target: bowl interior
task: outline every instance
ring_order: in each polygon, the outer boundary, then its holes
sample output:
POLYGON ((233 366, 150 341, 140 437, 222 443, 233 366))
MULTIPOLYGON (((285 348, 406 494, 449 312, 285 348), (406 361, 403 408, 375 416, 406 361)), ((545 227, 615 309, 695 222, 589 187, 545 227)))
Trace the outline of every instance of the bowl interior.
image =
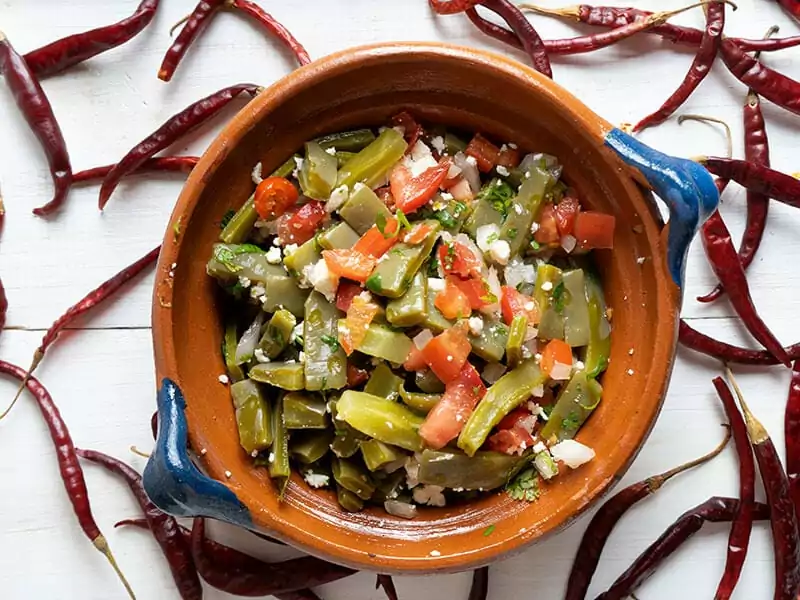
POLYGON ((181 234, 176 239, 169 227, 158 272, 163 275, 176 262, 174 281, 157 285, 154 306, 155 349, 158 375, 174 378, 185 392, 192 448, 208 450, 203 460, 208 473, 228 485, 251 510, 255 524, 310 552, 349 565, 385 572, 465 569, 486 563, 568 523, 620 477, 647 436, 660 407, 674 352, 676 298, 664 266, 659 218, 618 162, 596 137, 597 121, 577 100, 526 67, 496 55, 452 47, 410 44, 364 48, 328 57, 290 75, 249 103, 211 146, 186 185, 171 222, 181 221, 181 234), (281 503, 264 469, 256 469, 239 446, 230 394, 217 378, 225 370, 219 351, 222 333, 216 285, 205 273, 205 264, 225 211, 238 208, 252 192, 251 170, 261 160, 265 172, 271 171, 307 140, 318 135, 366 125, 381 125, 402 108, 426 121, 482 132, 499 141, 513 141, 526 151, 542 151, 557 155, 565 166, 565 179, 578 190, 585 206, 616 214, 615 250, 596 253, 608 303, 613 308, 612 361, 603 379, 604 399, 577 437, 596 450, 597 458, 581 468, 558 477, 534 504, 510 501, 502 491, 462 506, 425 510, 413 521, 398 519, 373 508, 357 515, 340 512, 333 493, 313 491, 295 476, 281 503), (490 536, 482 535, 489 525, 496 526, 490 536))

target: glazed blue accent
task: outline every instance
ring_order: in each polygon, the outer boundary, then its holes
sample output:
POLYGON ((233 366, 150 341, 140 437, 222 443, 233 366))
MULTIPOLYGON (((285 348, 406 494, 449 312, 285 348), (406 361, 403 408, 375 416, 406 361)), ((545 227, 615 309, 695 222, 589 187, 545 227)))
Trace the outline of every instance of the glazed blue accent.
POLYGON ((706 169, 694 161, 668 156, 651 148, 615 127, 605 136, 605 144, 616 152, 619 157, 630 166, 638 170, 649 183, 655 193, 667 204, 670 213, 667 262, 673 280, 679 288, 683 287, 686 255, 691 241, 698 230, 717 208, 719 200, 718 192, 711 175, 706 169))
POLYGON ((170 379, 164 377, 157 397, 159 425, 156 445, 143 473, 143 484, 148 497, 162 510, 172 515, 184 517, 205 516, 245 527, 252 527, 252 520, 248 509, 229 488, 203 474, 193 463, 188 454, 188 436, 184 397, 179 387, 170 379))

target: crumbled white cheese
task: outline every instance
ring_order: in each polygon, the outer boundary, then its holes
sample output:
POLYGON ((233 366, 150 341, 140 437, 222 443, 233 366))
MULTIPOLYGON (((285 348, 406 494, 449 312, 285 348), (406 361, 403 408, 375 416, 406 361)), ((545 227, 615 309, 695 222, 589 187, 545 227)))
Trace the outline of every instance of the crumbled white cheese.
POLYGON ((276 265, 281 263, 282 259, 282 253, 280 248, 273 246, 267 251, 266 256, 266 261, 270 264, 276 265))
POLYGON ((202 448, 200 452, 201 455, 204 456, 207 454, 207 450, 206 448, 202 448))
POLYGON ((518 148, 517 144, 510 142, 507 145, 508 147, 512 149, 516 149, 518 148))
POLYGON ((433 557, 437 557, 441 556, 441 553, 437 550, 433 550, 428 554, 433 557))
POLYGON ((640 265, 644 264, 645 260, 646 262, 646 257, 637 257, 637 263, 640 265))
POLYGON ((267 356, 265 354, 262 348, 256 348, 254 352, 254 356, 256 360, 260 363, 268 363, 272 360, 267 356))
POLYGON ((496 240, 490 244, 489 251, 492 260, 502 265, 507 265, 511 252, 508 242, 504 240, 496 240))
POLYGON ((564 364, 559 362, 555 362, 551 370, 550 375, 551 379, 556 380, 565 380, 570 379, 572 372, 572 365, 564 364))
POLYGON ((440 278, 428 278, 428 285, 429 289, 436 291, 443 291, 445 288, 445 280, 440 278))
POLYGON ((294 253, 298 249, 298 245, 294 243, 292 243, 285 246, 283 252, 284 256, 289 256, 294 253))
POLYGON ((250 294, 251 298, 258 300, 264 301, 264 297, 266 293, 266 290, 263 284, 257 284, 250 287, 250 294))
POLYGON ((228 375, 224 374, 220 374, 218 378, 219 382, 223 384, 228 384, 230 380, 229 379, 228 375))
POLYGON ((470 331, 474 336, 478 336, 482 333, 484 326, 484 319, 478 316, 474 316, 469 318, 468 322, 470 331))
POLYGON ((440 196, 443 202, 451 202, 454 198, 454 196, 450 193, 446 192, 442 192, 440 196))
POLYGON ((550 448, 550 452, 555 460, 562 462, 572 469, 577 468, 590 461, 595 457, 595 453, 593 449, 572 439, 566 439, 554 445, 550 448))
POLYGON ((533 235, 534 234, 540 229, 540 224, 535 221, 531 224, 530 231, 533 235))
POLYGON ((573 364, 573 368, 577 371, 583 370, 585 369, 585 365, 583 361, 578 360, 573 364))
POLYGON ((416 487, 418 485, 419 463, 415 457, 409 457, 406 461, 405 467, 406 473, 406 484, 409 489, 416 487))
POLYGON ((244 276, 239 276, 239 284, 244 288, 249 288, 251 284, 251 280, 248 278, 244 276))
POLYGON ((304 158, 295 156, 293 158, 296 166, 292 173, 293 177, 297 178, 300 170, 302 170, 304 162, 304 158))
POLYGON ((254 167, 251 173, 252 180, 255 185, 259 185, 263 179, 262 172, 262 163, 258 162, 254 167))
POLYGON ((298 357, 297 361, 300 363, 305 363, 305 353, 302 351, 300 351, 298 355, 298 357))
POLYGON ((628 375, 630 376, 634 375, 634 370, 632 369, 628 369, 627 372, 628 375))
POLYGON ((471 155, 467 155, 465 161, 474 166, 478 165, 477 164, 477 161, 475 157, 471 155))
POLYGON ((335 299, 336 292, 338 285, 338 277, 331 273, 324 258, 311 265, 306 266, 303 270, 303 273, 314 289, 323 294, 332 303, 335 299))
POLYGON ((436 136, 431 139, 431 144, 436 151, 440 154, 444 153, 446 145, 442 136, 436 136))
POLYGON ((349 198, 349 190, 345 184, 334 189, 325 205, 325 209, 328 214, 331 214, 339 209, 349 198))
POLYGON ((504 177, 506 177, 510 175, 509 171, 505 166, 501 165, 497 165, 496 168, 496 172, 500 175, 504 177))
POLYGON ((325 149, 325 152, 332 156, 335 156, 336 152, 336 148, 334 147, 330 147, 325 149))
POLYGON ((302 338, 304 334, 304 321, 300 321, 293 329, 290 338, 290 343, 294 343, 298 338, 302 338))
POLYGON ((327 474, 319 473, 314 473, 309 471, 303 474, 304 479, 312 488, 320 488, 325 487, 329 485, 329 477, 327 474))
POLYGON ((552 281, 544 281, 541 286, 542 291, 550 291, 554 288, 552 281))
POLYGON ((425 504, 432 506, 442 507, 446 505, 446 500, 444 494, 443 495, 444 488, 436 485, 423 484, 413 489, 413 500, 419 504, 425 504))
POLYGON ((484 252, 489 252, 492 243, 498 240, 500 232, 499 226, 495 224, 489 224, 478 227, 476 231, 476 241, 480 250, 484 252))
POLYGON ((228 470, 226 470, 224 474, 225 474, 226 478, 231 478, 232 476, 232 472, 228 470))
POLYGON ((538 385, 531 391, 531 395, 534 397, 543 397, 544 395, 544 389, 543 385, 538 385))
POLYGON ((543 442, 539 441, 534 445, 532 451, 536 454, 547 451, 547 448, 543 442))
POLYGON ((272 246, 276 247, 280 247, 282 245, 282 241, 281 238, 277 237, 275 237, 272 241, 272 246))

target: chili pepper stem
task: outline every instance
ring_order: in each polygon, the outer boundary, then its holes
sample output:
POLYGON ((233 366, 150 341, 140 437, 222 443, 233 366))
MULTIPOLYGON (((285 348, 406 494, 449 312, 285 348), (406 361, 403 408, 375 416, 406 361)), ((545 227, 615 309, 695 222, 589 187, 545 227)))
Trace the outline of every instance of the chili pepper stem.
POLYGON ((44 353, 40 347, 35 351, 33 359, 23 378, 13 399, 9 405, 0 415, 0 420, 4 419, 13 408, 27 385, 35 369, 37 368, 44 356, 44 353))
POLYGON ((169 36, 173 38, 175 30, 184 24, 191 17, 191 13, 187 14, 174 24, 172 26, 169 31, 169 36))
POLYGON ((149 459, 151 455, 150 454, 140 450, 135 445, 131 445, 129 449, 131 453, 147 459, 149 459))
POLYGON ((544 16, 561 17, 571 18, 577 21, 580 20, 581 7, 578 5, 573 5, 555 9, 545 8, 532 4, 525 3, 517 5, 520 10, 527 10, 544 16))
POLYGON ((739 402, 741 406, 751 443, 755 445, 763 443, 769 438, 767 431, 751 412, 745 401, 742 393, 731 370, 726 367, 726 375, 733 387, 739 402))
POLYGON ((91 541, 95 547, 105 556, 110 564, 117 574, 129 595, 132 600, 136 599, 135 593, 117 563, 104 536, 101 534, 91 541))
POLYGON ((715 123, 720 124, 724 127, 728 151, 727 156, 732 158, 733 150, 733 142, 731 129, 728 123, 719 118, 697 114, 683 114, 678 117, 677 121, 679 125, 682 125, 684 121, 689 120, 707 123, 715 123))
POLYGON ((721 424, 725 431, 725 436, 721 443, 712 451, 702 456, 657 475, 647 478, 647 485, 653 491, 660 489, 663 485, 673 477, 694 467, 702 464, 712 459, 721 453, 728 443, 731 437, 731 427, 727 424, 721 424))
MULTIPOLYGON (((702 0, 702 1, 677 9, 666 11, 656 12, 646 17, 644 21, 651 24, 661 24, 665 22, 670 18, 679 14, 698 7, 706 7, 710 2, 716 0, 702 0)), ((729 0, 720 0, 723 2, 733 7, 734 11, 738 8, 736 4, 729 0)))

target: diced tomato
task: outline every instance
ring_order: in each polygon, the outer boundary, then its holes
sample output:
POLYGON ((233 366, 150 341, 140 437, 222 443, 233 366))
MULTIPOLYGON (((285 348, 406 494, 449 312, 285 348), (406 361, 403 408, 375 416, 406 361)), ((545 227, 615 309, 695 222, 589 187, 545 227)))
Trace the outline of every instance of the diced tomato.
POLYGON ((558 222, 555 215, 555 207, 551 204, 547 204, 542 211, 539 221, 538 220, 539 227, 534 235, 534 240, 543 245, 558 244, 560 240, 558 228, 558 222))
POLYGON ((462 243, 457 241, 441 243, 438 249, 438 259, 445 273, 458 275, 465 278, 472 277, 481 277, 481 273, 482 261, 469 247, 462 243))
POLYGON ((580 210, 580 205, 577 199, 573 197, 567 196, 562 199, 555 207, 554 212, 558 230, 560 236, 568 235, 573 233, 575 222, 580 210))
POLYGON ((326 215, 323 203, 318 201, 310 201, 301 206, 288 211, 277 219, 277 234, 284 244, 301 244, 314 237, 316 232, 326 215))
POLYGON ((471 312, 471 304, 469 298, 453 282, 454 278, 448 277, 445 284, 445 288, 437 293, 434 302, 435 307, 440 311, 445 318, 450 319, 466 318, 470 316, 471 312))
POLYGON ((256 188, 254 196, 254 205, 260 219, 265 220, 271 220, 283 214, 293 206, 297 202, 299 195, 297 190, 293 184, 287 179, 282 177, 269 177, 262 180, 256 188))
POLYGON ((404 137, 408 144, 406 153, 410 153, 413 147, 416 143, 423 132, 423 128, 407 111, 403 111, 392 118, 392 124, 396 126, 402 126, 404 129, 404 137))
POLYGON ((346 313, 349 308, 353 298, 359 294, 362 290, 361 286, 356 283, 345 280, 339 283, 336 296, 336 305, 339 310, 346 313))
POLYGON ((411 172, 403 163, 398 163, 393 169, 390 175, 390 187, 397 208, 408 214, 412 213, 429 201, 439 189, 446 176, 451 164, 450 160, 446 158, 440 161, 438 165, 429 168, 415 177, 411 177, 411 172))
POLYGON ((475 190, 472 190, 467 180, 463 178, 459 178, 458 182, 449 188, 449 192, 453 195, 454 199, 467 202, 473 199, 475 190))
POLYGON ((441 448, 458 436, 475 407, 485 394, 486 389, 477 372, 470 363, 466 361, 455 379, 446 385, 445 392, 440 400, 427 416, 420 428, 419 433, 427 446, 436 449, 441 448))
POLYGON ((393 217, 388 217, 382 233, 377 225, 373 225, 354 245, 352 250, 377 258, 382 256, 398 242, 399 238, 398 232, 399 226, 399 222, 393 217))
POLYGON ((378 197, 389 209, 393 211, 395 207, 395 201, 393 196, 391 192, 390 186, 387 185, 382 187, 375 190, 374 189, 375 193, 378 197))
POLYGON ((501 309, 505 323, 510 325, 515 316, 526 316, 528 319, 528 325, 538 324, 540 315, 536 300, 523 294, 514 288, 509 286, 502 286, 501 309))
POLYGON ((497 428, 498 430, 511 429, 518 424, 519 420, 525 419, 532 416, 527 407, 523 405, 516 408, 509 413, 498 423, 497 428))
POLYGON ((363 342, 370 324, 379 310, 379 306, 375 303, 364 298, 360 295, 353 297, 344 322, 344 326, 339 326, 338 331, 338 340, 342 348, 348 356, 363 342))
POLYGON ((518 150, 507 145, 501 148, 498 155, 497 164, 505 167, 508 169, 512 169, 518 166, 520 159, 520 154, 518 150))
POLYGON ((464 279, 454 276, 447 276, 448 285, 454 285, 467 297, 471 309, 475 310, 479 310, 485 306, 492 304, 497 301, 492 296, 488 284, 485 280, 474 278, 464 279))
POLYGON ((472 156, 476 159, 479 171, 486 173, 492 170, 498 163, 500 149, 484 137, 478 132, 469 143, 465 151, 465 155, 472 156))
POLYGON ((466 334, 466 322, 462 322, 457 325, 446 330, 431 340, 421 351, 426 362, 438 378, 446 384, 456 378, 464 365, 471 350, 471 346, 466 334))
POLYGON ((567 365, 572 365, 572 348, 565 342, 558 339, 554 339, 549 341, 542 352, 542 357, 540 363, 541 370, 545 375, 549 376, 553 369, 556 363, 567 365))
POLYGON ((408 371, 421 371, 427 369, 428 365, 427 364, 421 350, 415 345, 413 345, 406 360, 403 364, 404 369, 408 371))
POLYGON ((589 211, 579 213, 576 220, 573 235, 577 238, 578 247, 584 250, 595 249, 609 249, 613 248, 613 243, 615 223, 615 216, 604 213, 589 211))
POLYGON ((365 369, 358 367, 352 363, 348 363, 347 368, 347 386, 350 388, 356 387, 366 382, 369 378, 369 372, 365 369))
POLYGON ((415 223, 410 231, 406 232, 403 237, 403 242, 408 244, 415 245, 422 243, 434 229, 429 223, 419 222, 421 223, 415 223))
POLYGON ((376 257, 351 249, 335 249, 333 250, 323 250, 322 255, 329 270, 340 277, 363 283, 369 276, 375 268, 377 261, 376 257))
POLYGON ((534 439, 528 432, 520 427, 515 427, 508 429, 501 429, 487 439, 487 446, 489 450, 500 452, 510 455, 516 454, 520 454, 526 449, 530 447, 534 444, 534 439))

